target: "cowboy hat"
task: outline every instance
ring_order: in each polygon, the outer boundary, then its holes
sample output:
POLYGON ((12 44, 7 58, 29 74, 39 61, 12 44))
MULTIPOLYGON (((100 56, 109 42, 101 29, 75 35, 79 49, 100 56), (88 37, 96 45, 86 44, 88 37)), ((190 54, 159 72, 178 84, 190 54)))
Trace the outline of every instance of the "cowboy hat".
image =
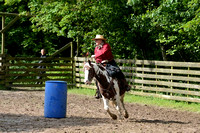
POLYGON ((107 40, 102 36, 104 35, 96 35, 96 37, 91 40, 107 40))

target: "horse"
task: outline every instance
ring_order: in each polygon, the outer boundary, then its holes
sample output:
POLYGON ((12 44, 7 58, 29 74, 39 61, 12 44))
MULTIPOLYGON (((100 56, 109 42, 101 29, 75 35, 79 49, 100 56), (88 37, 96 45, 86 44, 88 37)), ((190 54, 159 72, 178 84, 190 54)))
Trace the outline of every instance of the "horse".
POLYGON ((104 110, 106 110, 109 115, 110 115, 112 119, 116 120, 117 119, 117 115, 114 114, 110 112, 109 107, 109 101, 112 103, 118 112, 118 115, 119 119, 121 119, 128 118, 129 116, 124 104, 125 88, 120 89, 120 85, 121 85, 120 81, 116 78, 110 77, 107 72, 105 67, 104 66, 99 64, 93 63, 92 64, 90 60, 84 64, 84 75, 85 73, 84 82, 85 84, 90 85, 93 79, 96 78, 96 79, 98 83, 99 89, 102 96, 103 101, 104 105, 104 110))

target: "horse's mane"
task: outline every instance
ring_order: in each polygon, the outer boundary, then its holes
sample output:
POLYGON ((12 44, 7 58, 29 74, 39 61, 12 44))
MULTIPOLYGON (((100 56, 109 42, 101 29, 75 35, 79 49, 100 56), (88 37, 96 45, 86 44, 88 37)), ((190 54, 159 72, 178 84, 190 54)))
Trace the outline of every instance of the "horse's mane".
POLYGON ((91 68, 92 67, 97 70, 95 71, 99 73, 99 72, 102 73, 104 73, 104 75, 107 75, 106 69, 103 65, 92 62, 88 61, 89 62, 85 63, 84 67, 86 67, 87 64, 89 68, 90 67, 91 68), (91 64, 91 65, 90 66, 90 64, 91 64))
POLYGON ((103 65, 95 63, 91 63, 92 65, 97 67, 98 71, 102 72, 105 71, 106 71, 106 69, 103 65), (99 69, 98 70, 98 68, 99 68, 99 69))
POLYGON ((103 95, 107 98, 113 98, 115 94, 114 86, 113 86, 115 81, 115 83, 119 84, 117 83, 118 81, 118 80, 110 76, 109 75, 106 70, 106 69, 103 65, 89 62, 87 62, 84 66, 85 68, 89 70, 90 69, 94 69, 91 72, 91 76, 93 72, 96 74, 92 75, 95 77, 98 82, 98 85, 101 89, 100 90, 102 94, 103 95))

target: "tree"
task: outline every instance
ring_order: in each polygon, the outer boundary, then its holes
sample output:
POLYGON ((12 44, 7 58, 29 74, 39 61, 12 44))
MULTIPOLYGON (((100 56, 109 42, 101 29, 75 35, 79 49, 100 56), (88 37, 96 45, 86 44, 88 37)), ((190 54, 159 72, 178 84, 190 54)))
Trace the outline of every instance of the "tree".
MULTIPOLYGON (((158 7, 156 7, 152 9, 147 8, 139 15, 137 15, 137 19, 149 20, 148 21, 148 32, 150 33, 150 37, 154 40, 156 45, 161 47, 163 54, 164 52, 163 56, 167 55, 169 61, 170 60, 195 61, 199 61, 198 57, 200 53, 199 52, 199 35, 198 37, 199 31, 199 12, 200 8, 199 4, 199 0, 184 0, 180 2, 176 0, 163 0, 165 1, 160 1, 158 7)), ((138 3, 140 3, 143 1, 139 0, 133 0, 129 3, 135 8, 136 4, 138 9, 138 3)), ((140 26, 143 24, 145 23, 141 23, 140 26)))
MULTIPOLYGON (((43 45, 47 47, 53 52, 57 46, 58 47, 70 38, 72 38, 74 42, 79 42, 81 54, 88 52, 93 53, 94 47, 94 43, 91 39, 97 34, 102 34, 106 37, 108 42, 111 46, 114 54, 116 58, 122 58, 131 59, 135 58, 153 60, 168 60, 191 61, 199 61, 198 57, 199 55, 199 24, 200 20, 199 7, 199 0, 185 0, 181 1, 175 0, 111 0, 113 1, 105 0, 27 0, 22 2, 21 0, 6 0, 4 5, 0 7, 0 11, 15 12, 21 13, 28 12, 35 15, 30 19, 31 23, 26 20, 20 20, 20 23, 27 26, 24 31, 23 26, 18 25, 7 35, 13 37, 19 45, 36 50, 43 45), (20 37, 17 38, 23 38, 23 41, 16 38, 16 34, 20 37), (11 33, 16 33, 12 36, 11 33), (32 33, 28 31, 34 31, 32 33)), ((10 45, 15 42, 9 42, 10 45)))
MULTIPOLYGON (((26 17, 22 17, 7 31, 6 32, 6 42, 5 49, 6 53, 12 56, 40 56, 40 49, 43 48, 47 49, 49 54, 53 53, 56 49, 60 48, 68 42, 66 41, 70 41, 69 39, 62 37, 58 37, 56 33, 37 31, 39 32, 33 32, 32 25, 31 21, 28 19, 31 19, 26 17)), ((0 12, 4 12, 15 13, 23 14, 29 12, 30 12, 30 10, 27 4, 31 1, 29 0, 22 0, 24 1, 18 0, 8 0, 0 2, 1 6, 0 7, 0 12)), ((8 17, 7 15, 5 22, 6 26, 14 17, 10 16, 8 17)), ((0 21, 1 23, 1 18, 0 21)), ((1 44, 1 39, 0 42, 1 44)))
POLYGON ((40 7, 35 3, 33 2, 29 4, 32 12, 38 16, 31 18, 33 24, 34 30, 43 31, 48 31, 53 33, 57 33, 58 36, 65 36, 69 38, 73 38, 76 42, 78 37, 78 40, 81 45, 81 49, 82 53, 86 53, 88 51, 93 52, 94 46, 93 44, 94 42, 90 40, 97 34, 102 34, 106 37, 113 48, 114 54, 118 57, 124 58, 128 58, 134 57, 136 51, 134 51, 134 45, 128 45, 132 41, 129 30, 130 30, 127 23, 127 19, 132 9, 126 5, 126 0, 106 1, 82 0, 80 1, 76 1, 76 4, 72 3, 60 1, 56 1, 49 3, 44 2, 40 7))

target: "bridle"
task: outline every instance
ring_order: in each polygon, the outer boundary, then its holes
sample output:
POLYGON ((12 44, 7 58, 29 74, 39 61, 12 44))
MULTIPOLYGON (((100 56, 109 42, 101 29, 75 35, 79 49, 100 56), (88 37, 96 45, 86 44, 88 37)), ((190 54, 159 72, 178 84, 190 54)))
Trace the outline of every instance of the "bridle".
POLYGON ((90 66, 84 66, 84 70, 85 72, 85 67, 88 71, 92 70, 92 74, 91 77, 95 77, 97 74, 95 72, 94 68, 90 66))
MULTIPOLYGON (((102 89, 108 92, 114 92, 112 93, 116 94, 116 92, 114 88, 112 86, 114 78, 113 77, 110 81, 110 82, 107 88, 103 89, 102 87, 102 89)), ((100 67, 106 68, 105 67, 105 65, 100 63, 98 65, 97 63, 98 69, 99 71, 100 67)), ((98 76, 96 73, 94 74, 97 76, 98 76)))
MULTIPOLYGON (((84 66, 84 69, 85 67, 88 71, 92 70, 93 72, 92 73, 94 74, 90 76, 93 77, 99 77, 98 73, 96 72, 99 72, 100 67, 104 67, 104 68, 106 67, 102 64, 97 64, 98 68, 97 66, 97 69, 95 73, 95 68, 90 66, 84 66)), ((110 81, 110 82, 107 88, 104 89, 104 88, 101 89, 109 93, 113 93, 116 94, 116 92, 114 88, 112 86, 114 78, 113 80, 113 77, 110 81)))

